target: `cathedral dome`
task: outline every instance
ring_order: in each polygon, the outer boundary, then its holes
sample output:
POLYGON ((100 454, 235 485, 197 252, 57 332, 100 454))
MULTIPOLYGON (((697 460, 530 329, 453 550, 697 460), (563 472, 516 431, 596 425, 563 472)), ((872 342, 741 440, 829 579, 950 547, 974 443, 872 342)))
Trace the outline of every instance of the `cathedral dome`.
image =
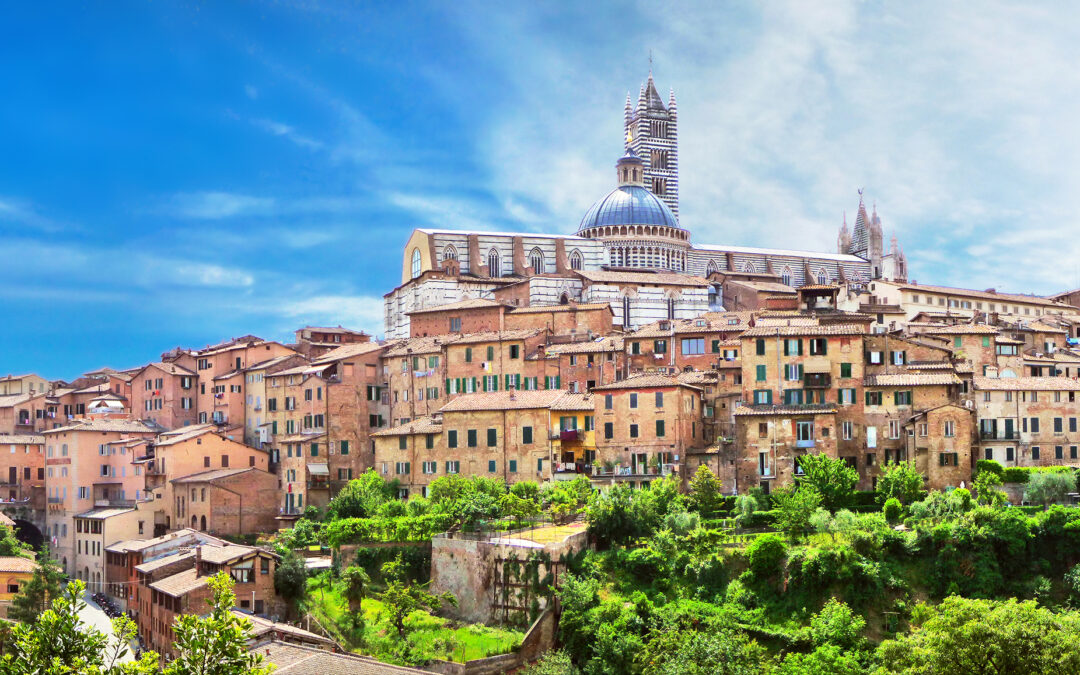
POLYGON ((614 189, 595 203, 586 213, 579 227, 579 232, 600 226, 623 225, 657 225, 675 228, 680 228, 677 219, 666 203, 644 187, 639 185, 624 184, 614 189))

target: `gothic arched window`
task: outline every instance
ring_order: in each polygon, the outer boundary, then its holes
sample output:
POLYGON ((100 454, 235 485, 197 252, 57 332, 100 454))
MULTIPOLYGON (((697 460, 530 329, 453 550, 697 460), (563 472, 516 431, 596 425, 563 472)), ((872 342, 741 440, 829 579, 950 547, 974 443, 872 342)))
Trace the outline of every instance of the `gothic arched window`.
POLYGON ((457 258, 457 253, 456 249, 453 245, 449 245, 445 247, 443 254, 443 260, 453 260, 457 258))
POLYGON ((667 297, 667 318, 672 321, 675 317, 675 299, 672 297, 667 297))
POLYGON ((753 264, 749 262, 747 262, 744 266, 744 270, 743 268, 744 273, 751 273, 751 274, 755 273, 755 270, 753 264))
POLYGON ((538 248, 534 248, 530 254, 530 264, 536 274, 542 274, 545 270, 543 252, 538 248))
POLYGON ((784 285, 791 286, 792 282, 792 273, 791 268, 785 267, 781 274, 781 281, 784 285))
POLYGON ((623 326, 624 330, 630 328, 630 317, 631 301, 629 296, 623 296, 622 302, 623 326))
POLYGON ((828 279, 827 274, 823 268, 818 270, 817 277, 817 284, 824 285, 828 283, 828 279))
POLYGON ((411 278, 416 278, 420 276, 421 268, 421 254, 418 248, 414 248, 411 258, 411 278))
POLYGON ((500 269, 500 259, 498 251, 492 247, 488 254, 488 273, 490 277, 497 277, 501 276, 500 269))
POLYGON ((716 262, 712 260, 710 260, 707 266, 706 273, 706 277, 714 273, 718 272, 718 268, 716 262))
MULTIPOLYGON (((581 253, 575 249, 570 253, 569 260, 570 269, 579 271, 583 269, 583 259, 581 253)), ((611 253, 612 263, 615 263, 615 254, 613 249, 611 253)))

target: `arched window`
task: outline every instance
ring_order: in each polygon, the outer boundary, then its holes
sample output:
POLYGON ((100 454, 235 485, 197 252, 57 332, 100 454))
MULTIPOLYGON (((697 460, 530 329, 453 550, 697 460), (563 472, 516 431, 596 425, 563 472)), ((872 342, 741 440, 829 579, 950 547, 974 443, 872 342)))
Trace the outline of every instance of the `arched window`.
POLYGON ((202 531, 206 531, 206 517, 207 516, 203 515, 200 518, 200 530, 202 531))
MULTIPOLYGON (((575 249, 570 253, 569 260, 570 269, 579 271, 583 269, 583 259, 581 253, 575 249)), ((615 258, 614 251, 612 251, 612 261, 614 264, 615 258)))
POLYGON ((622 302, 622 310, 623 326, 624 330, 630 328, 630 316, 631 302, 629 296, 624 296, 622 302))
POLYGON ((443 254, 443 260, 453 260, 457 259, 457 253, 456 249, 453 245, 449 245, 445 247, 443 254))
POLYGON ((418 248, 414 248, 411 258, 411 278, 416 278, 420 276, 421 268, 421 254, 418 248))
POLYGON ((744 266, 744 270, 743 268, 744 273, 755 273, 755 270, 753 264, 749 262, 747 262, 744 266))
POLYGON ((792 282, 792 273, 791 268, 785 267, 781 274, 781 281, 784 285, 791 286, 792 282))
POLYGON ((818 270, 817 275, 817 284, 824 285, 828 283, 828 279, 827 274, 823 268, 818 270))
POLYGON ((501 276, 500 271, 500 260, 498 251, 494 248, 491 248, 488 254, 488 273, 490 277, 497 277, 501 276))
POLYGON ((538 248, 534 248, 530 254, 530 264, 536 274, 542 274, 545 270, 543 252, 538 248))
POLYGON ((667 297, 667 317, 670 321, 675 319, 675 299, 672 297, 667 297))
POLYGON ((560 305, 565 305, 569 304, 569 298, 568 294, 564 292, 564 293, 561 294, 559 302, 560 305))
POLYGON ((716 262, 712 260, 710 260, 707 266, 706 273, 706 277, 714 273, 718 272, 718 268, 716 262))

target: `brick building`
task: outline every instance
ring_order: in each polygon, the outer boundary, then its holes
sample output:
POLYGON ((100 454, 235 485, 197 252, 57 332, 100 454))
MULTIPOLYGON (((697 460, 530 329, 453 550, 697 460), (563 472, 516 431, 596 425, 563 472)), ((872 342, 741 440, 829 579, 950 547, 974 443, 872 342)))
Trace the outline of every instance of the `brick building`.
POLYGON ((45 436, 38 434, 0 435, 0 457, 6 458, 6 468, 0 463, 0 504, 25 506, 36 512, 43 513, 46 505, 45 494, 45 436))
POLYGON ((250 467, 212 469, 171 480, 174 495, 183 497, 174 504, 174 523, 190 525, 190 528, 220 536, 240 536, 246 534, 271 532, 277 529, 279 495, 278 478, 264 469, 250 467))
POLYGON ((165 429, 174 429, 196 423, 198 412, 196 407, 198 378, 194 370, 194 358, 185 355, 181 362, 157 362, 151 363, 136 371, 130 382, 131 409, 135 417, 158 425, 165 429))

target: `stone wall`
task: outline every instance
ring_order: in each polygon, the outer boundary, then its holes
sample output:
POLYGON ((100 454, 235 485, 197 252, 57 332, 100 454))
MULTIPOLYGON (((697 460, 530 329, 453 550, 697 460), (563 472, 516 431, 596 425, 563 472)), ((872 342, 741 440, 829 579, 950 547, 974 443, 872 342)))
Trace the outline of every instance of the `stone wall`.
POLYGON ((437 660, 427 666, 425 671, 447 675, 492 675, 508 672, 538 659, 545 652, 554 647, 558 624, 556 613, 551 607, 544 610, 528 630, 519 648, 513 652, 469 661, 465 663, 459 663, 437 660))

